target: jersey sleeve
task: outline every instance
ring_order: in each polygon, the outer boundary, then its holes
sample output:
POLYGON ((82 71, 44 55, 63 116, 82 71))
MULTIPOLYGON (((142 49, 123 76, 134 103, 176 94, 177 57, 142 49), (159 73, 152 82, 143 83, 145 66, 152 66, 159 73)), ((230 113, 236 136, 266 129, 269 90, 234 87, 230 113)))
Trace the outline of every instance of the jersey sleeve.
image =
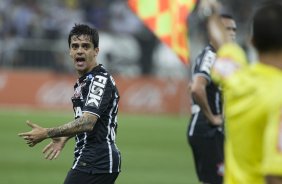
POLYGON ((196 63, 195 70, 194 68, 193 78, 197 76, 202 76, 206 78, 210 83, 211 79, 211 76, 210 76, 212 68, 214 64, 216 56, 216 54, 210 50, 208 50, 201 56, 203 57, 198 57, 196 63))
POLYGON ((282 168, 281 170, 282 162, 282 107, 281 109, 282 105, 281 103, 280 105, 272 108, 269 113, 268 123, 267 121, 264 135, 263 150, 263 163, 262 167, 264 175, 273 175, 273 176, 277 175, 281 176, 282 174, 282 168))
POLYGON ((218 50, 217 55, 217 59, 212 70, 212 74, 211 75, 213 80, 217 83, 224 83, 224 80, 233 74, 237 71, 247 66, 247 62, 246 55, 242 48, 237 44, 233 43, 229 43, 224 45, 218 50))
POLYGON ((93 114, 99 117, 105 111, 108 106, 108 105, 112 98, 112 88, 111 81, 109 78, 109 77, 102 75, 96 75, 96 76, 92 78, 91 85, 90 83, 89 89, 85 102, 84 107, 82 110, 82 112, 88 112, 93 114))

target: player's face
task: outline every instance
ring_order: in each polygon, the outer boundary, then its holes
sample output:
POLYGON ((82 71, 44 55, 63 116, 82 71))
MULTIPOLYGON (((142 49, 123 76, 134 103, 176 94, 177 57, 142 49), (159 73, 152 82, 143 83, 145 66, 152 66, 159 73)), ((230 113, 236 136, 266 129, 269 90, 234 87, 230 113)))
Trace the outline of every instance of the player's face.
POLYGON ((229 18, 221 18, 221 20, 226 29, 228 36, 231 41, 235 41, 236 39, 236 31, 237 29, 236 24, 234 20, 229 18))
POLYGON ((70 56, 72 57, 74 64, 74 66, 80 76, 81 76, 92 70, 97 64, 96 59, 97 54, 98 56, 99 49, 94 47, 93 43, 91 41, 90 37, 86 35, 81 35, 77 37, 75 35, 71 37, 70 50, 70 56))

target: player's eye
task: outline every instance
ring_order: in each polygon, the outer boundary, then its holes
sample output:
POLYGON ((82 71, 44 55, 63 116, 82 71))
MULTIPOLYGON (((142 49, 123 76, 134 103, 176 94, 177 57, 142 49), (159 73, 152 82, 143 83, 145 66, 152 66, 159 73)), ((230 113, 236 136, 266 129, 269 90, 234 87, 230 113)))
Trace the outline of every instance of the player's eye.
POLYGON ((71 47, 72 49, 76 49, 80 46, 77 44, 71 44, 71 47))
POLYGON ((235 27, 228 27, 226 28, 228 31, 232 31, 236 32, 237 30, 237 28, 235 27))
POLYGON ((83 44, 82 47, 87 50, 88 49, 90 48, 90 44, 83 44))

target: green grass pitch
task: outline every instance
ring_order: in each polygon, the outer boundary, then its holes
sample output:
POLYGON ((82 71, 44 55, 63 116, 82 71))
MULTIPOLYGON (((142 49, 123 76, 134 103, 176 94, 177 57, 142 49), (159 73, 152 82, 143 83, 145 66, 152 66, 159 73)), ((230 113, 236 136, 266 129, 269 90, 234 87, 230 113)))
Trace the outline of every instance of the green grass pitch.
MULTIPOLYGON (((118 121, 119 124, 117 136, 117 144, 122 154, 122 171, 115 184, 197 184, 193 160, 191 155, 191 151, 186 142, 186 130, 188 117, 184 116, 136 115, 132 115, 120 114, 118 121)), ((72 120, 73 116, 72 112, 60 112, 21 110, 6 110, 0 109, 0 116, 0 183, 7 184, 58 184, 62 183, 73 161, 73 152, 74 140, 69 141, 65 148, 57 160, 50 161, 43 158, 42 150, 49 140, 45 141, 33 148, 29 148, 21 138, 17 136, 18 133, 30 130, 30 128, 26 126, 25 121, 30 120, 45 127, 55 126, 72 120)))

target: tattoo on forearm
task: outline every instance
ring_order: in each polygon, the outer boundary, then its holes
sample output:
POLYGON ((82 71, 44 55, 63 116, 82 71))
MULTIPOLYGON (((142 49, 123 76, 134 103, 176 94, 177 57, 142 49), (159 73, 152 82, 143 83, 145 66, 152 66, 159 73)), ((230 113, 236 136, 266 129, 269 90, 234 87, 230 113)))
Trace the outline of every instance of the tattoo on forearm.
POLYGON ((49 128, 48 131, 48 137, 55 137, 68 136, 72 136, 78 133, 89 131, 91 131, 94 126, 95 120, 94 122, 92 117, 91 119, 89 116, 83 116, 73 121, 58 127, 54 128, 49 128))

